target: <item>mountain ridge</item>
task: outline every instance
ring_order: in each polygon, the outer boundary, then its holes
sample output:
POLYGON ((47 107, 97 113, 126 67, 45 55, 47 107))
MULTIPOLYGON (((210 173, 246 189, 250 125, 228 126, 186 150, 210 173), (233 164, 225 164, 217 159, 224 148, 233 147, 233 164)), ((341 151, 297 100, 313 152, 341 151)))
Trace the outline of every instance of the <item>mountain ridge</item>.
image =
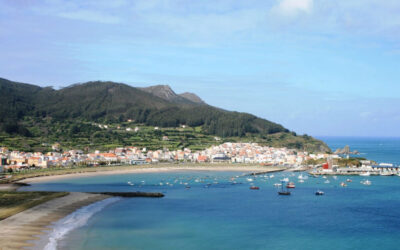
MULTIPOLYGON (((0 121, 3 125, 0 130, 8 134, 19 134, 27 137, 34 132, 38 135, 42 135, 34 125, 24 126, 24 120, 33 119, 38 125, 49 122, 64 124, 70 122, 108 122, 115 123, 129 120, 150 126, 171 127, 178 127, 183 124, 192 127, 199 127, 204 134, 219 136, 224 138, 233 137, 247 137, 251 136, 262 137, 279 133, 290 134, 290 131, 279 124, 245 113, 224 110, 194 99, 194 101, 176 94, 168 85, 158 85, 145 88, 137 88, 126 84, 107 81, 94 81, 72 85, 58 90, 33 85, 14 82, 4 79, 0 79, 0 121)), ((293 133, 293 138, 297 140, 295 146, 300 149, 303 145, 301 138, 293 133)), ((318 142, 318 150, 329 151, 328 147, 323 143, 318 142)), ((49 130, 44 126, 42 130, 49 130)), ((310 139, 307 143, 312 144, 310 139)))

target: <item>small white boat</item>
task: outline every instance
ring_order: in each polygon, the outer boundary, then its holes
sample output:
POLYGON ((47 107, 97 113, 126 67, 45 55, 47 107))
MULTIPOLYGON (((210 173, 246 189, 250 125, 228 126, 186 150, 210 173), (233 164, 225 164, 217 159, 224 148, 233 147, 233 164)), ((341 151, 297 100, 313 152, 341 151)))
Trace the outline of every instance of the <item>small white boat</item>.
POLYGON ((275 187, 279 187, 283 185, 280 183, 275 183, 274 185, 275 187))
POLYGON ((330 182, 331 181, 327 180, 323 183, 329 184, 330 182))
POLYGON ((358 175, 363 176, 370 176, 370 172, 368 170, 367 172, 361 173, 358 175))
POLYGON ((287 178, 284 178, 280 181, 283 182, 289 182, 289 178, 285 177, 287 178))
POLYGON ((363 180, 365 181, 361 181, 361 184, 366 185, 371 185, 371 181, 367 180, 363 180))
POLYGON ((388 171, 384 171, 379 174, 382 176, 391 176, 394 174, 388 171))
POLYGON ((252 182, 254 180, 251 178, 247 178, 248 183, 249 182, 252 182))
POLYGON ((272 174, 268 177, 270 178, 274 178, 274 175, 272 174))
POLYGON ((304 183, 304 181, 305 180, 301 179, 297 182, 302 183, 304 183))
POLYGON ((301 173, 298 177, 298 179, 303 180, 308 179, 308 177, 307 176, 303 176, 301 173))

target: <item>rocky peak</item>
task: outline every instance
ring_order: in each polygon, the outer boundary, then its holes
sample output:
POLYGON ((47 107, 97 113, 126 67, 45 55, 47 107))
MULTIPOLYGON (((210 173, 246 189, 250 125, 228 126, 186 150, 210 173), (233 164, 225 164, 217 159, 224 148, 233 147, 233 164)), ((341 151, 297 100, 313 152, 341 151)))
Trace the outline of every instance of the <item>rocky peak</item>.
POLYGON ((200 104, 205 104, 205 103, 200 97, 193 93, 187 92, 183 93, 178 95, 192 102, 200 104))
POLYGON ((172 101, 174 101, 178 95, 167 85, 156 85, 154 86, 153 86, 142 88, 141 89, 146 92, 150 93, 165 100, 172 101))

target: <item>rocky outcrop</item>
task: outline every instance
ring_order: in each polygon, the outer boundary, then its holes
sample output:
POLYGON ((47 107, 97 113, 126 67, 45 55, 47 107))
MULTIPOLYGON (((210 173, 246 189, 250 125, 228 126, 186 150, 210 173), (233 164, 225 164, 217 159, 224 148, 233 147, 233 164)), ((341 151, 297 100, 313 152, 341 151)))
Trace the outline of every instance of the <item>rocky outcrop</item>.
POLYGON ((191 101, 195 103, 202 104, 206 104, 200 97, 193 93, 187 92, 183 93, 178 95, 180 96, 191 101))
POLYGON ((350 154, 357 155, 360 153, 357 150, 351 151, 349 146, 347 144, 345 147, 341 149, 342 148, 335 149, 337 150, 333 153, 338 154, 350 154))

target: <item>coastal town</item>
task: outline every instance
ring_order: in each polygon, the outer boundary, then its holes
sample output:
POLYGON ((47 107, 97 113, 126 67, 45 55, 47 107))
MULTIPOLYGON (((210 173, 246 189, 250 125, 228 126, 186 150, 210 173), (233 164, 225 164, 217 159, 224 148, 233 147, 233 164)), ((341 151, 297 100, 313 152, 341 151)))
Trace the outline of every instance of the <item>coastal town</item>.
POLYGON ((133 165, 167 163, 204 163, 249 164, 253 164, 265 166, 281 166, 295 170, 312 170, 311 174, 322 175, 400 175, 399 167, 388 163, 378 163, 368 160, 357 160, 358 165, 351 162, 345 166, 340 166, 336 163, 340 160, 348 158, 349 154, 331 153, 312 153, 285 148, 276 148, 267 146, 263 146, 256 143, 233 143, 228 142, 198 151, 193 151, 187 148, 180 150, 168 150, 167 148, 156 150, 149 150, 142 148, 132 146, 124 147, 120 147, 104 152, 96 151, 85 153, 81 150, 63 150, 59 143, 52 144, 52 151, 47 153, 37 152, 30 152, 12 151, 5 147, 0 147, 0 172, 16 172, 27 169, 50 168, 64 168, 79 166, 85 166, 90 167, 94 166, 133 165))
POLYGON ((2 171, 18 171, 22 169, 35 168, 67 167, 76 166, 122 165, 131 165, 170 162, 203 163, 216 163, 220 162, 236 164, 240 163, 249 164, 258 164, 266 166, 277 166, 298 167, 311 159, 317 160, 332 157, 339 157, 338 155, 326 154, 316 154, 284 148, 277 148, 259 145, 256 143, 230 143, 228 142, 199 151, 193 151, 187 148, 180 150, 171 151, 167 149, 151 150, 131 146, 127 147, 121 147, 105 152, 96 151, 88 153, 78 150, 62 150, 62 146, 58 143, 52 144, 52 151, 47 153, 37 152, 28 152, 12 151, 5 147, 0 147, 0 166, 2 171))

